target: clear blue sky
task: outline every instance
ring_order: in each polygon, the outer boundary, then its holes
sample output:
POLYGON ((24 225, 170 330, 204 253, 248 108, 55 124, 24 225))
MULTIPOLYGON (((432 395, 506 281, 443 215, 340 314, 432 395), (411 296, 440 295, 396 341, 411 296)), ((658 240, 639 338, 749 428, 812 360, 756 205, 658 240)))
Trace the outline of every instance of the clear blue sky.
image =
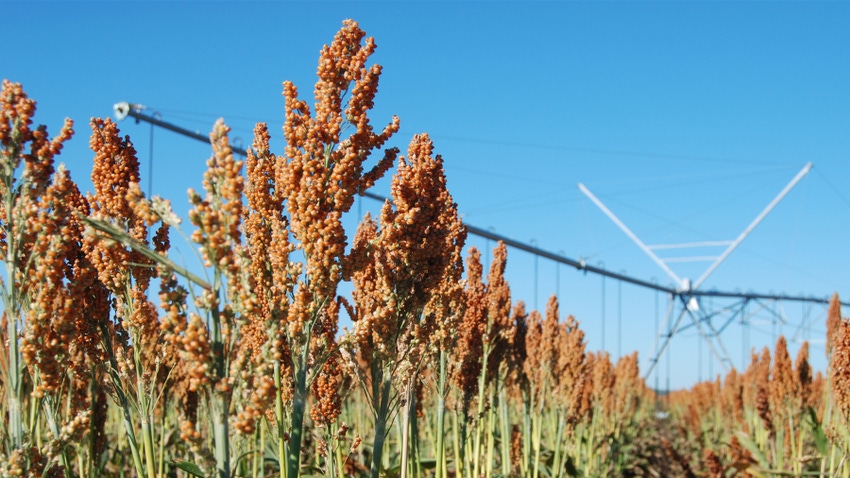
MULTIPOLYGON (((392 143, 404 149, 414 133, 429 131, 445 161, 450 189, 468 223, 578 259, 647 280, 669 283, 669 279, 575 187, 582 181, 647 244, 734 239, 809 160, 815 168, 707 281, 704 288, 826 296, 837 291, 850 300, 847 243, 850 232, 850 161, 850 3, 842 2, 277 2, 0 2, 4 51, 0 76, 21 83, 39 105, 36 119, 55 133, 66 115, 77 121, 77 135, 61 156, 85 191, 90 189, 89 117, 112 115, 112 105, 120 100, 144 104, 167 121, 206 133, 221 115, 248 146, 254 121, 268 121, 277 153, 282 153, 282 80, 294 80, 304 98, 312 94, 318 52, 347 18, 354 18, 379 46, 372 60, 384 66, 373 122, 379 126, 397 114, 403 127, 392 143)), ((539 260, 535 298, 535 262, 528 254, 510 250, 508 274, 515 298, 542 308, 558 282, 563 311, 580 319, 592 350, 602 347, 602 279, 539 260)), ((617 354, 617 321, 622 320, 620 351, 638 350, 643 369, 652 350, 656 317, 665 311, 666 298, 655 293, 608 279, 605 283, 605 348, 617 354)), ((199 186, 209 147, 161 129, 153 133, 153 190, 186 211, 185 189, 199 186)), ((691 330, 674 339, 670 372, 662 359, 660 380, 679 388, 723 371, 691 330)), ((748 347, 772 346, 775 331, 762 312, 748 330, 731 324, 721 337, 737 366, 748 347)), ((797 330, 805 309, 798 303, 784 304, 789 323, 776 329, 790 338, 823 339, 824 308, 815 307, 808 316, 814 323, 807 332, 797 330)), ((146 179, 149 174, 151 127, 126 120, 119 126, 136 142, 146 179)), ((673 264, 678 275, 696 279, 709 264, 673 264)), ((823 369, 823 345, 813 344, 815 367, 823 369)), ((682 251, 686 255, 717 255, 718 250, 682 251)), ((364 199, 353 214, 378 207, 364 199)), ((487 241, 470 237, 469 244, 487 248, 487 241)), ((372 191, 388 195, 387 180, 372 191)))

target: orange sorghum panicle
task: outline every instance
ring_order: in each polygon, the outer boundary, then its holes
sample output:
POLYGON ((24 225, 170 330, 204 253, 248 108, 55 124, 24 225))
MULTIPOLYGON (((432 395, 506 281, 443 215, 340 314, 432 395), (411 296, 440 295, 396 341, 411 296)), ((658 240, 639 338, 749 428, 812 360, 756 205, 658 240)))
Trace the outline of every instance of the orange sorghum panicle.
MULTIPOLYGON (((96 219, 114 221, 131 236, 138 241, 146 242, 147 236, 146 221, 136 218, 134 205, 128 201, 131 184, 139 181, 139 165, 134 148, 128 137, 121 139, 116 124, 110 120, 92 119, 91 124, 93 132, 90 141, 90 147, 95 153, 92 175, 95 194, 88 198, 91 208, 91 215, 96 219)), ((131 274, 141 281, 143 290, 147 285, 147 281, 153 273, 152 269, 147 267, 128 267, 128 263, 149 264, 149 260, 111 240, 102 240, 90 234, 85 239, 85 249, 89 260, 98 271, 100 281, 109 288, 111 292, 117 296, 123 295, 126 281, 130 280, 131 274)))
POLYGON ((189 385, 189 391, 195 392, 211 382, 211 377, 214 373, 210 365, 210 356, 211 352, 206 325, 201 317, 194 313, 190 313, 185 334, 181 337, 182 345, 182 355, 185 359, 186 375, 189 385))
MULTIPOLYGON (((342 362, 339 354, 331 354, 328 358, 312 385, 312 389, 317 401, 311 408, 310 412, 315 424, 325 426, 335 422, 341 412, 342 399, 341 390, 343 379, 342 362)), ((319 322, 315 330, 314 343, 313 348, 320 350, 331 350, 337 348, 336 342, 337 326, 340 305, 340 301, 331 301, 323 308, 319 322)))
POLYGON ((741 382, 741 378, 737 372, 733 367, 727 374, 724 381, 721 398, 721 403, 724 416, 731 417, 740 426, 747 426, 744 422, 743 387, 741 382))
POLYGON ((562 325, 560 335, 560 342, 555 371, 559 374, 555 381, 557 385, 556 392, 556 397, 567 410, 573 412, 568 417, 572 425, 576 423, 580 417, 576 415, 581 408, 584 390, 588 383, 583 379, 587 371, 586 367, 584 333, 579 327, 579 324, 571 314, 562 325))
POLYGON ((826 314, 826 357, 828 361, 832 356, 832 348, 834 345, 835 335, 841 322, 841 299, 838 298, 838 292, 835 292, 829 302, 829 308, 826 314))
POLYGON ((713 450, 707 449, 703 449, 703 462, 708 471, 710 478, 722 478, 724 475, 724 468, 717 454, 713 450))
POLYGON ((378 226, 368 213, 359 226, 355 235, 351 255, 347 258, 352 275, 351 279, 354 286, 352 293, 354 307, 350 313, 355 324, 354 333, 357 343, 361 345, 361 352, 365 352, 371 357, 373 352, 371 344, 375 343, 376 339, 380 344, 380 335, 389 332, 381 330, 382 322, 374 323, 383 316, 384 310, 379 308, 380 301, 384 294, 383 287, 377 272, 377 266, 371 255, 372 244, 377 242, 378 226), (363 347, 368 347, 368 350, 362 350, 363 347))
MULTIPOLYGON (((20 180, 27 182, 28 187, 20 191, 23 197, 32 202, 42 195, 50 184, 50 179, 54 171, 53 159, 61 150, 64 144, 73 134, 73 121, 66 119, 59 135, 52 139, 48 138, 46 127, 42 125, 33 130, 31 127, 36 107, 35 101, 29 98, 23 90, 21 84, 3 80, 0 95, 0 142, 2 146, 0 161, 9 173, 13 173, 23 160, 25 164, 20 180)), ((0 184, 0 197, 12 192, 6 190, 6 184, 0 184)), ((9 212, 3 211, 4 215, 9 212)))
MULTIPOLYGON (((373 149, 380 148, 398 128, 397 117, 378 135, 374 134, 367 115, 376 91, 380 67, 365 68, 365 62, 375 48, 372 39, 361 45, 364 34, 353 21, 346 21, 330 46, 323 48, 319 62, 318 79, 315 89, 315 119, 306 103, 298 98, 297 90, 291 82, 284 82, 286 118, 283 129, 287 143, 285 156, 278 157, 275 182, 290 214, 290 228, 305 256, 307 274, 310 278, 311 302, 320 303, 335 296, 336 287, 341 278, 341 262, 346 246, 346 235, 341 221, 342 215, 353 205, 354 195, 366 189, 390 167, 395 158, 395 150, 389 151, 368 174, 363 175, 363 164, 373 149), (343 121, 350 123, 356 130, 342 141, 339 136, 343 121), (350 88, 351 94, 348 109, 343 112, 342 98, 350 88)), ((299 314, 289 314, 290 319, 305 322, 317 311, 312 303, 298 310, 299 314)), ((290 328, 300 333, 301 325, 290 328)))
POLYGON ((525 345, 525 352, 526 356, 523 365, 523 374, 527 380, 529 392, 538 392, 540 387, 539 378, 541 369, 545 366, 541 359, 541 353, 543 346, 542 340, 543 334, 543 320, 540 314, 537 310, 532 310, 527 316, 526 324, 525 345))
POLYGON ((804 411, 807 407, 812 405, 812 369, 808 361, 809 349, 809 342, 805 340, 799 351, 795 361, 794 372, 795 384, 795 405, 797 410, 804 411))
MULTIPOLYGON (((243 177, 240 173, 243 162, 234 160, 227 135, 230 129, 220 118, 214 125, 210 138, 213 149, 213 154, 207 163, 208 168, 204 175, 203 185, 207 196, 202 199, 198 193, 190 189, 189 193, 190 201, 195 208, 189 212, 190 221, 198 228, 192 233, 192 240, 200 245, 202 256, 208 266, 214 266, 226 274, 235 284, 238 270, 234 247, 240 243, 241 231, 243 177)), ((206 307, 213 308, 218 304, 208 303, 206 307)))
POLYGON ((493 260, 491 265, 486 288, 487 300, 488 330, 485 338, 490 344, 491 350, 488 359, 488 381, 493 380, 500 371, 502 365, 510 351, 510 345, 515 329, 511 320, 511 295, 510 288, 504 276, 507 260, 507 248, 503 242, 499 241, 493 252, 493 260))
POLYGON ((541 349, 540 354, 542 367, 541 371, 548 371, 552 370, 556 367, 557 359, 557 345, 559 341, 562 330, 560 326, 560 308, 557 296, 552 295, 547 302, 545 319, 542 326, 541 349))
POLYGON ((259 358, 263 344, 271 337, 276 337, 280 332, 281 321, 286 315, 289 294, 293 285, 295 275, 290 272, 289 254, 293 251, 283 210, 283 199, 277 192, 275 181, 276 157, 269 152, 269 134, 265 123, 260 123, 255 126, 253 148, 249 150, 246 162, 246 175, 245 194, 248 205, 244 221, 245 237, 250 258, 250 273, 254 283, 253 292, 257 302, 257 310, 245 332, 245 347, 251 347, 254 360, 259 358))
POLYGON ((525 370, 524 365, 527 358, 526 339, 528 332, 528 316, 525 310, 525 306, 524 302, 519 300, 512 309, 511 320, 514 332, 511 338, 509 357, 508 355, 509 367, 508 384, 511 385, 510 390, 515 388, 526 389, 528 384, 528 379, 525 370))
MULTIPOLYGON (((379 299, 391 318, 403 328, 395 344, 389 342, 388 347, 404 353, 406 362, 416 364, 425 352, 431 336, 439 330, 438 319, 432 312, 423 312, 434 295, 440 293, 447 273, 454 276, 457 271, 456 262, 465 239, 465 231, 458 216, 457 207, 447 189, 442 157, 433 155, 433 144, 427 134, 415 135, 410 144, 407 157, 401 157, 391 183, 392 201, 384 204, 381 213, 378 240, 371 248, 383 294, 379 299)), ((390 334, 375 339, 393 339, 394 335, 390 334)))
POLYGON ((341 359, 339 355, 332 355, 325 363, 322 369, 312 385, 312 390, 316 399, 316 401, 310 410, 311 417, 317 426, 327 426, 332 423, 335 423, 341 412, 342 401, 341 388, 343 380, 342 373, 341 359))
POLYGON ((638 360, 637 351, 622 357, 617 362, 614 368, 614 404, 617 416, 622 417, 627 417, 636 410, 637 403, 642 385, 638 367, 638 360))
POLYGON ((823 417, 823 412, 826 404, 830 398, 826 395, 827 385, 827 378, 822 371, 817 371, 812 379, 810 386, 810 406, 815 410, 817 417, 823 417))
POLYGON ((777 341, 773 357, 773 367, 771 371, 769 396, 771 409, 782 414, 787 408, 787 403, 793 400, 795 389, 795 381, 792 364, 787 348, 787 343, 784 337, 780 335, 777 341))
POLYGON ((841 320, 833 338, 833 349, 832 362, 830 368, 830 383, 833 397, 838 408, 847 419, 850 420, 850 321, 845 320, 841 320))
POLYGON ((478 392, 478 379, 481 369, 481 359, 483 355, 483 345, 482 338, 486 331, 487 309, 486 290, 482 280, 482 269, 479 251, 473 247, 469 251, 467 261, 467 272, 466 287, 464 292, 466 305, 466 309, 460 326, 458 346, 454 359, 455 381, 460 389, 466 405, 478 392))
POLYGON ((837 292, 833 294, 833 295, 830 301, 827 314, 826 325, 827 330, 826 335, 826 352, 828 361, 831 357, 834 344, 835 336, 842 320, 841 313, 841 303, 837 292))
POLYGON ((30 253, 33 266, 27 271, 25 283, 21 284, 23 290, 28 292, 30 302, 27 312, 27 326, 20 346, 24 360, 38 370, 40 379, 36 381, 35 392, 37 396, 58 391, 64 382, 66 370, 72 358, 70 347, 74 339, 74 299, 69 290, 69 281, 73 278, 72 261, 79 253, 80 230, 73 217, 73 195, 78 192, 67 171, 61 166, 39 202, 38 213, 28 221, 26 226, 34 242, 30 253))
POLYGON ((774 434, 770 400, 770 367, 771 361, 769 348, 765 347, 757 361, 754 360, 752 366, 754 374, 755 400, 754 404, 765 429, 774 434))

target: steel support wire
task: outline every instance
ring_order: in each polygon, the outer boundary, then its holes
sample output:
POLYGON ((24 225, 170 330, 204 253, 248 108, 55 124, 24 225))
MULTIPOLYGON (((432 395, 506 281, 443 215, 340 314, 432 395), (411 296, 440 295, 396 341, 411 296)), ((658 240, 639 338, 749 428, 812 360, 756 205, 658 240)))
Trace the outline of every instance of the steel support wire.
MULTIPOLYGON (((723 356, 718 356, 718 358, 725 367, 725 368, 728 373, 729 368, 733 366, 731 358, 728 351, 720 338, 720 334, 713 325, 709 316, 702 313, 702 309, 700 309, 699 314, 703 316, 703 320, 705 323, 711 334, 709 342, 711 347, 712 338, 716 342, 723 356)), ((689 314, 693 315, 693 313, 689 310, 689 314)))
POLYGON ((649 368, 646 377, 649 377, 656 365, 673 334, 664 332, 669 330, 670 319, 673 313, 675 304, 674 295, 670 294, 668 297, 668 305, 666 314, 662 323, 659 327, 655 336, 653 347, 653 354, 649 360, 649 368), (665 337, 665 342, 661 345, 661 349, 659 350, 659 337, 665 337))

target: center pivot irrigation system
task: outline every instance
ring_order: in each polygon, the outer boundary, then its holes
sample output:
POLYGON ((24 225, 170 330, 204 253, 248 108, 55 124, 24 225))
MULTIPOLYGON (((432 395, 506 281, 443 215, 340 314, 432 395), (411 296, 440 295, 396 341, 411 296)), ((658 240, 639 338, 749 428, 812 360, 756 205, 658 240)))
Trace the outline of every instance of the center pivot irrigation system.
MULTIPOLYGON (((511 247, 576 269, 667 294, 668 305, 665 317, 656 334, 645 377, 649 377, 675 335, 694 327, 727 372, 733 366, 730 354, 721 340, 721 334, 732 323, 749 324, 749 319, 764 310, 772 315, 773 324, 787 322, 781 304, 787 301, 800 303, 809 307, 792 340, 798 339, 800 334, 811 325, 811 310, 814 305, 828 306, 830 298, 810 296, 747 292, 728 292, 699 289, 705 281, 812 168, 812 163, 807 163, 735 240, 674 244, 648 245, 642 241, 581 182, 577 187, 674 281, 677 287, 669 287, 587 264, 584 260, 576 260, 509 238, 470 224, 466 224, 469 233, 489 240, 500 241, 511 247), (660 259, 654 250, 726 246, 721 255, 714 257, 684 257, 660 259), (668 263, 701 260, 714 260, 698 279, 681 278, 673 272, 668 263), (713 301, 704 301, 705 298, 719 298, 733 301, 715 309, 713 301), (686 316, 690 323, 683 323, 686 316), (779 305, 778 309, 770 305, 779 305)), ((128 117, 201 141, 210 143, 209 137, 161 120, 158 114, 144 114, 145 106, 123 102, 114 105, 115 118, 120 121, 128 117)), ((366 191, 363 196, 383 202, 386 197, 366 191)), ((247 157, 247 150, 231 145, 232 152, 247 157)), ((747 352, 742 351, 742 363, 747 352)))

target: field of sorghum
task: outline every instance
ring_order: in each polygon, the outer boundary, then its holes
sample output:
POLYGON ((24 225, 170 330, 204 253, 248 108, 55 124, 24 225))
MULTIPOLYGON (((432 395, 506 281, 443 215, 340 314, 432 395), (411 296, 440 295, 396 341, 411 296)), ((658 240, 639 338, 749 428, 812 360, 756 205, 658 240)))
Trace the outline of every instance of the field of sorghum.
POLYGON ((398 129, 397 117, 376 133, 368 116, 377 91, 380 66, 366 64, 376 45, 350 20, 320 56, 313 108, 299 98, 295 85, 285 82, 284 155, 272 154, 266 124, 258 124, 250 153, 244 164, 231 155, 227 126, 219 120, 211 134, 212 152, 201 191, 189 190, 191 232, 188 238, 200 248, 196 274, 168 258, 170 235, 183 233, 168 201, 142 195, 136 151, 111 120, 91 120, 94 192, 82 194, 56 157, 73 132, 70 119, 55 138, 32 124, 36 106, 19 85, 4 80, 0 102, 0 250, 3 259, 0 460, 1 476, 217 476, 410 476, 456 477, 653 476, 850 476, 850 431, 850 322, 842 321, 837 296, 830 307, 827 343, 831 364, 827 375, 812 375, 805 346, 793 365, 781 337, 774 350, 755 354, 748 370, 658 398, 640 378, 635 353, 613 363, 607 353, 588 351, 577 319, 562 316, 554 296, 543 312, 530 311, 512 297, 504 277, 507 249, 499 243, 486 277, 476 248, 463 255, 466 233, 447 188, 441 160, 426 134, 414 136, 405 156, 393 148, 379 152, 398 129), (350 242, 341 221, 356 197, 394 167, 391 197, 377 218, 365 217, 350 242), (341 312, 354 320, 350 332, 337 330, 341 312), (342 280, 353 284, 350 297, 337 293, 342 280), (380 157, 367 167, 372 151, 380 157))

